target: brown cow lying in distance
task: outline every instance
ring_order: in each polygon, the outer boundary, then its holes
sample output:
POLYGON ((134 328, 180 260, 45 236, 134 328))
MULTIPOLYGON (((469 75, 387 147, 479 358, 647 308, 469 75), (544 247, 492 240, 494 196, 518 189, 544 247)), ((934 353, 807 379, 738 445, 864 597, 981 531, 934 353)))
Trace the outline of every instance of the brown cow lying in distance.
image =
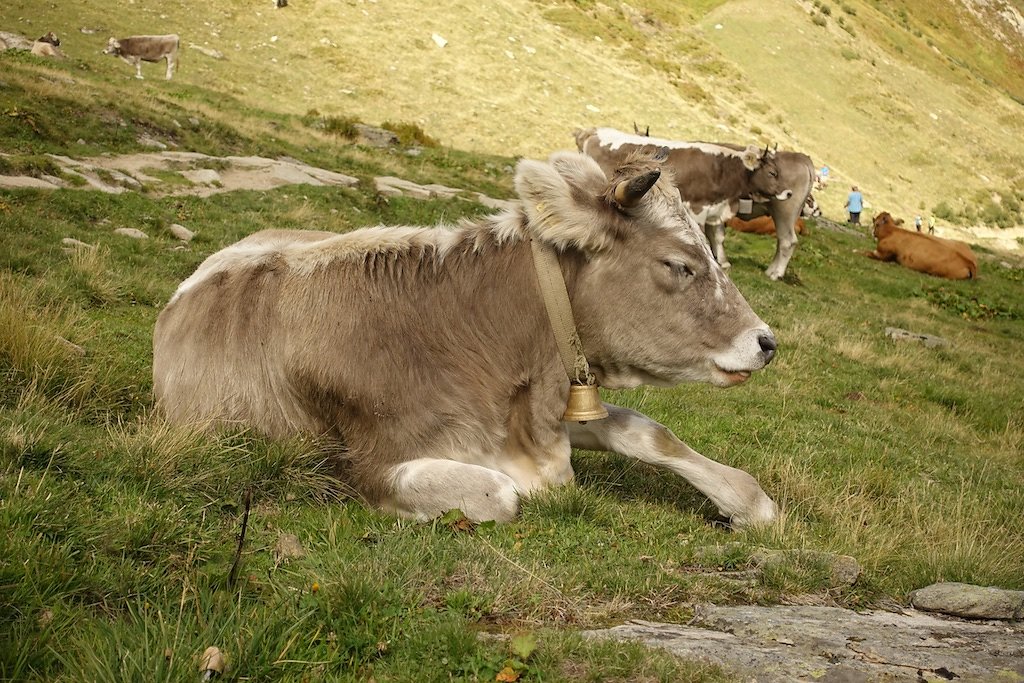
POLYGON ((969 246, 963 243, 902 229, 888 212, 882 212, 873 219, 873 233, 877 241, 876 250, 864 253, 868 257, 884 261, 895 261, 901 265, 916 271, 948 279, 974 279, 978 273, 977 259, 969 246))
MULTIPOLYGON (((765 235, 774 235, 776 231, 774 220, 771 216, 765 215, 748 220, 743 220, 737 216, 730 219, 726 222, 727 226, 739 232, 751 233, 765 235)), ((803 218, 797 218, 795 228, 796 233, 802 235, 806 233, 806 226, 803 218)))
POLYGON ((51 31, 37 39, 33 44, 30 53, 37 56, 46 57, 63 58, 64 56, 59 47, 61 43, 57 36, 51 31))

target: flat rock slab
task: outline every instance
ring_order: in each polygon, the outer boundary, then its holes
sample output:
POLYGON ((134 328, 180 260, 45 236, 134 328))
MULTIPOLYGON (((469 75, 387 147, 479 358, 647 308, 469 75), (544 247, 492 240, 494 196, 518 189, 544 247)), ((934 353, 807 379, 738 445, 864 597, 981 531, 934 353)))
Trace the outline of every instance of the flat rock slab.
POLYGON ((899 328, 889 327, 885 327, 885 334, 886 336, 896 341, 910 341, 922 343, 926 348, 937 348, 949 346, 949 341, 943 338, 932 335, 914 332, 899 328))
POLYGON ((911 604, 919 610, 938 612, 958 617, 979 619, 1022 620, 1024 616, 1024 591, 1009 590, 995 587, 986 587, 955 582, 941 582, 913 591, 910 596, 911 604))
POLYGON ((855 683, 879 681, 1006 681, 1024 681, 1024 631, 1021 626, 940 618, 912 610, 900 614, 878 611, 860 613, 839 608, 810 606, 738 606, 734 607, 702 606, 690 625, 635 621, 612 628, 585 632, 584 637, 641 641, 653 647, 662 648, 687 659, 709 661, 737 674, 737 680, 764 683, 799 681, 816 681, 824 683, 855 683))
MULTIPOLYGON (((236 156, 218 157, 192 152, 161 151, 157 152, 92 157, 88 159, 78 159, 52 154, 46 155, 59 165, 66 175, 78 177, 85 182, 70 189, 89 189, 112 193, 143 189, 144 183, 155 196, 182 195, 205 196, 236 190, 268 190, 283 186, 303 184, 318 186, 328 185, 350 187, 359 184, 357 178, 325 169, 313 167, 293 159, 274 159, 252 156, 236 156), (178 173, 186 183, 163 183, 146 170, 178 173)), ((18 176, 0 176, 0 188, 26 187, 42 189, 55 189, 68 184, 18 176)))

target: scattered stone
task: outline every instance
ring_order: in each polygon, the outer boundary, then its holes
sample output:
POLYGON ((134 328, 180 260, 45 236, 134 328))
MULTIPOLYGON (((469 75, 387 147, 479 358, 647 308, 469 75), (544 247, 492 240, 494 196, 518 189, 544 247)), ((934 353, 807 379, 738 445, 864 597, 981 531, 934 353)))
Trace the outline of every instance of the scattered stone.
POLYGON ((888 327, 884 329, 886 336, 896 341, 916 341, 924 344, 925 348, 937 348, 949 346, 949 341, 943 338, 931 335, 912 332, 901 328, 888 327))
POLYGON ((199 127, 201 122, 199 121, 201 120, 196 117, 189 117, 188 120, 189 124, 193 126, 194 127, 199 127))
POLYGON ((448 43, 448 41, 437 33, 433 33, 431 37, 435 44, 440 48, 444 48, 448 43))
POLYGON ((285 560, 305 558, 305 551, 298 537, 290 533, 280 532, 274 551, 275 560, 278 562, 285 560))
POLYGON ((213 169, 195 169, 191 170, 181 171, 181 175, 194 184, 207 185, 220 184, 222 180, 219 172, 213 169))
POLYGON ((224 58, 223 53, 218 50, 211 48, 209 48, 192 43, 190 43, 189 48, 197 51, 204 55, 216 60, 220 60, 224 58))
POLYGON ((701 606, 689 625, 634 621, 608 629, 584 632, 585 637, 637 641, 666 650, 687 659, 709 661, 735 672, 739 680, 767 683, 802 681, 845 683, 876 681, 898 681, 915 682, 953 679, 978 682, 995 680, 1020 681, 1024 672, 1024 631, 1003 626, 943 619, 911 610, 901 614, 880 611, 858 612, 832 607, 802 606, 745 606, 727 607, 701 606))
POLYGON ((977 619, 1024 620, 1024 591, 1011 590, 994 587, 985 587, 955 582, 941 582, 913 591, 910 595, 911 604, 918 609, 933 612, 937 612, 963 618, 977 619))
POLYGON ((57 187, 67 187, 68 183, 61 178, 54 176, 46 174, 41 174, 41 179, 57 187))
POLYGON ((458 194, 461 190, 437 184, 419 185, 410 181, 390 176, 384 176, 374 178, 376 190, 381 194, 387 196, 408 196, 421 199, 444 198, 451 198, 458 194))
POLYGON ((94 246, 74 238, 66 237, 61 240, 61 241, 64 246, 69 248, 65 251, 71 251, 79 249, 94 249, 94 246))
POLYGON ((400 142, 398 137, 394 132, 381 128, 364 124, 356 123, 355 127, 362 141, 371 146, 378 147, 386 147, 397 146, 400 142))
POLYGON ((116 228, 113 233, 135 239, 148 239, 148 235, 142 231, 134 228, 116 228))
POLYGON ((141 146, 165 150, 169 147, 164 143, 146 134, 142 134, 137 139, 137 141, 141 146))
POLYGON ((0 50, 11 49, 26 50, 31 51, 34 41, 15 33, 0 31, 0 50))
POLYGON ((29 176, 10 176, 0 175, 0 187, 9 188, 55 189, 59 187, 43 179, 29 176))
MULTIPOLYGON (((358 179, 347 175, 315 167, 307 166, 304 164, 299 164, 306 175, 323 184, 347 187, 352 187, 358 184, 358 179)), ((312 184, 317 184, 306 180, 305 182, 312 184)))
POLYGON ((122 186, 135 190, 141 189, 142 185, 137 179, 118 170, 113 169, 108 171, 114 182, 122 186))
POLYGON ((194 237, 194 233, 185 227, 179 224, 172 224, 168 227, 168 231, 176 238, 186 243, 191 241, 194 237))

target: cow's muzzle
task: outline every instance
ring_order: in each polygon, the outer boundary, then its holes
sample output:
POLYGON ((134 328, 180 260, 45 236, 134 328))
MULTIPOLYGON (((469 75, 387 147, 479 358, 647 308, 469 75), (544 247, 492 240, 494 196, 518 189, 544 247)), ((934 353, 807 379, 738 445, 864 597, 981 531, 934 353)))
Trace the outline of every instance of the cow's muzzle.
POLYGON ((775 199, 782 201, 788 200, 793 194, 792 190, 787 189, 775 195, 775 199))
POLYGON ((758 336, 758 341, 761 351, 761 355, 766 366, 775 356, 777 349, 777 343, 773 334, 770 331, 762 333, 758 336))

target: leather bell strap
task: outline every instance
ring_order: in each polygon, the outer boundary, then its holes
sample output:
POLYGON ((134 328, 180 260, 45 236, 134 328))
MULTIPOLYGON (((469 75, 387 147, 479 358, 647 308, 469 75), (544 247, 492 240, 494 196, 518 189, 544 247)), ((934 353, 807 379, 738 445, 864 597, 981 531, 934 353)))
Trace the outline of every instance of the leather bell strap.
POLYGON ((577 332, 565 283, 554 248, 552 246, 531 238, 530 240, 534 263, 544 303, 555 338, 557 348, 568 377, 573 383, 587 385, 596 385, 596 379, 590 371, 581 341, 577 332))

